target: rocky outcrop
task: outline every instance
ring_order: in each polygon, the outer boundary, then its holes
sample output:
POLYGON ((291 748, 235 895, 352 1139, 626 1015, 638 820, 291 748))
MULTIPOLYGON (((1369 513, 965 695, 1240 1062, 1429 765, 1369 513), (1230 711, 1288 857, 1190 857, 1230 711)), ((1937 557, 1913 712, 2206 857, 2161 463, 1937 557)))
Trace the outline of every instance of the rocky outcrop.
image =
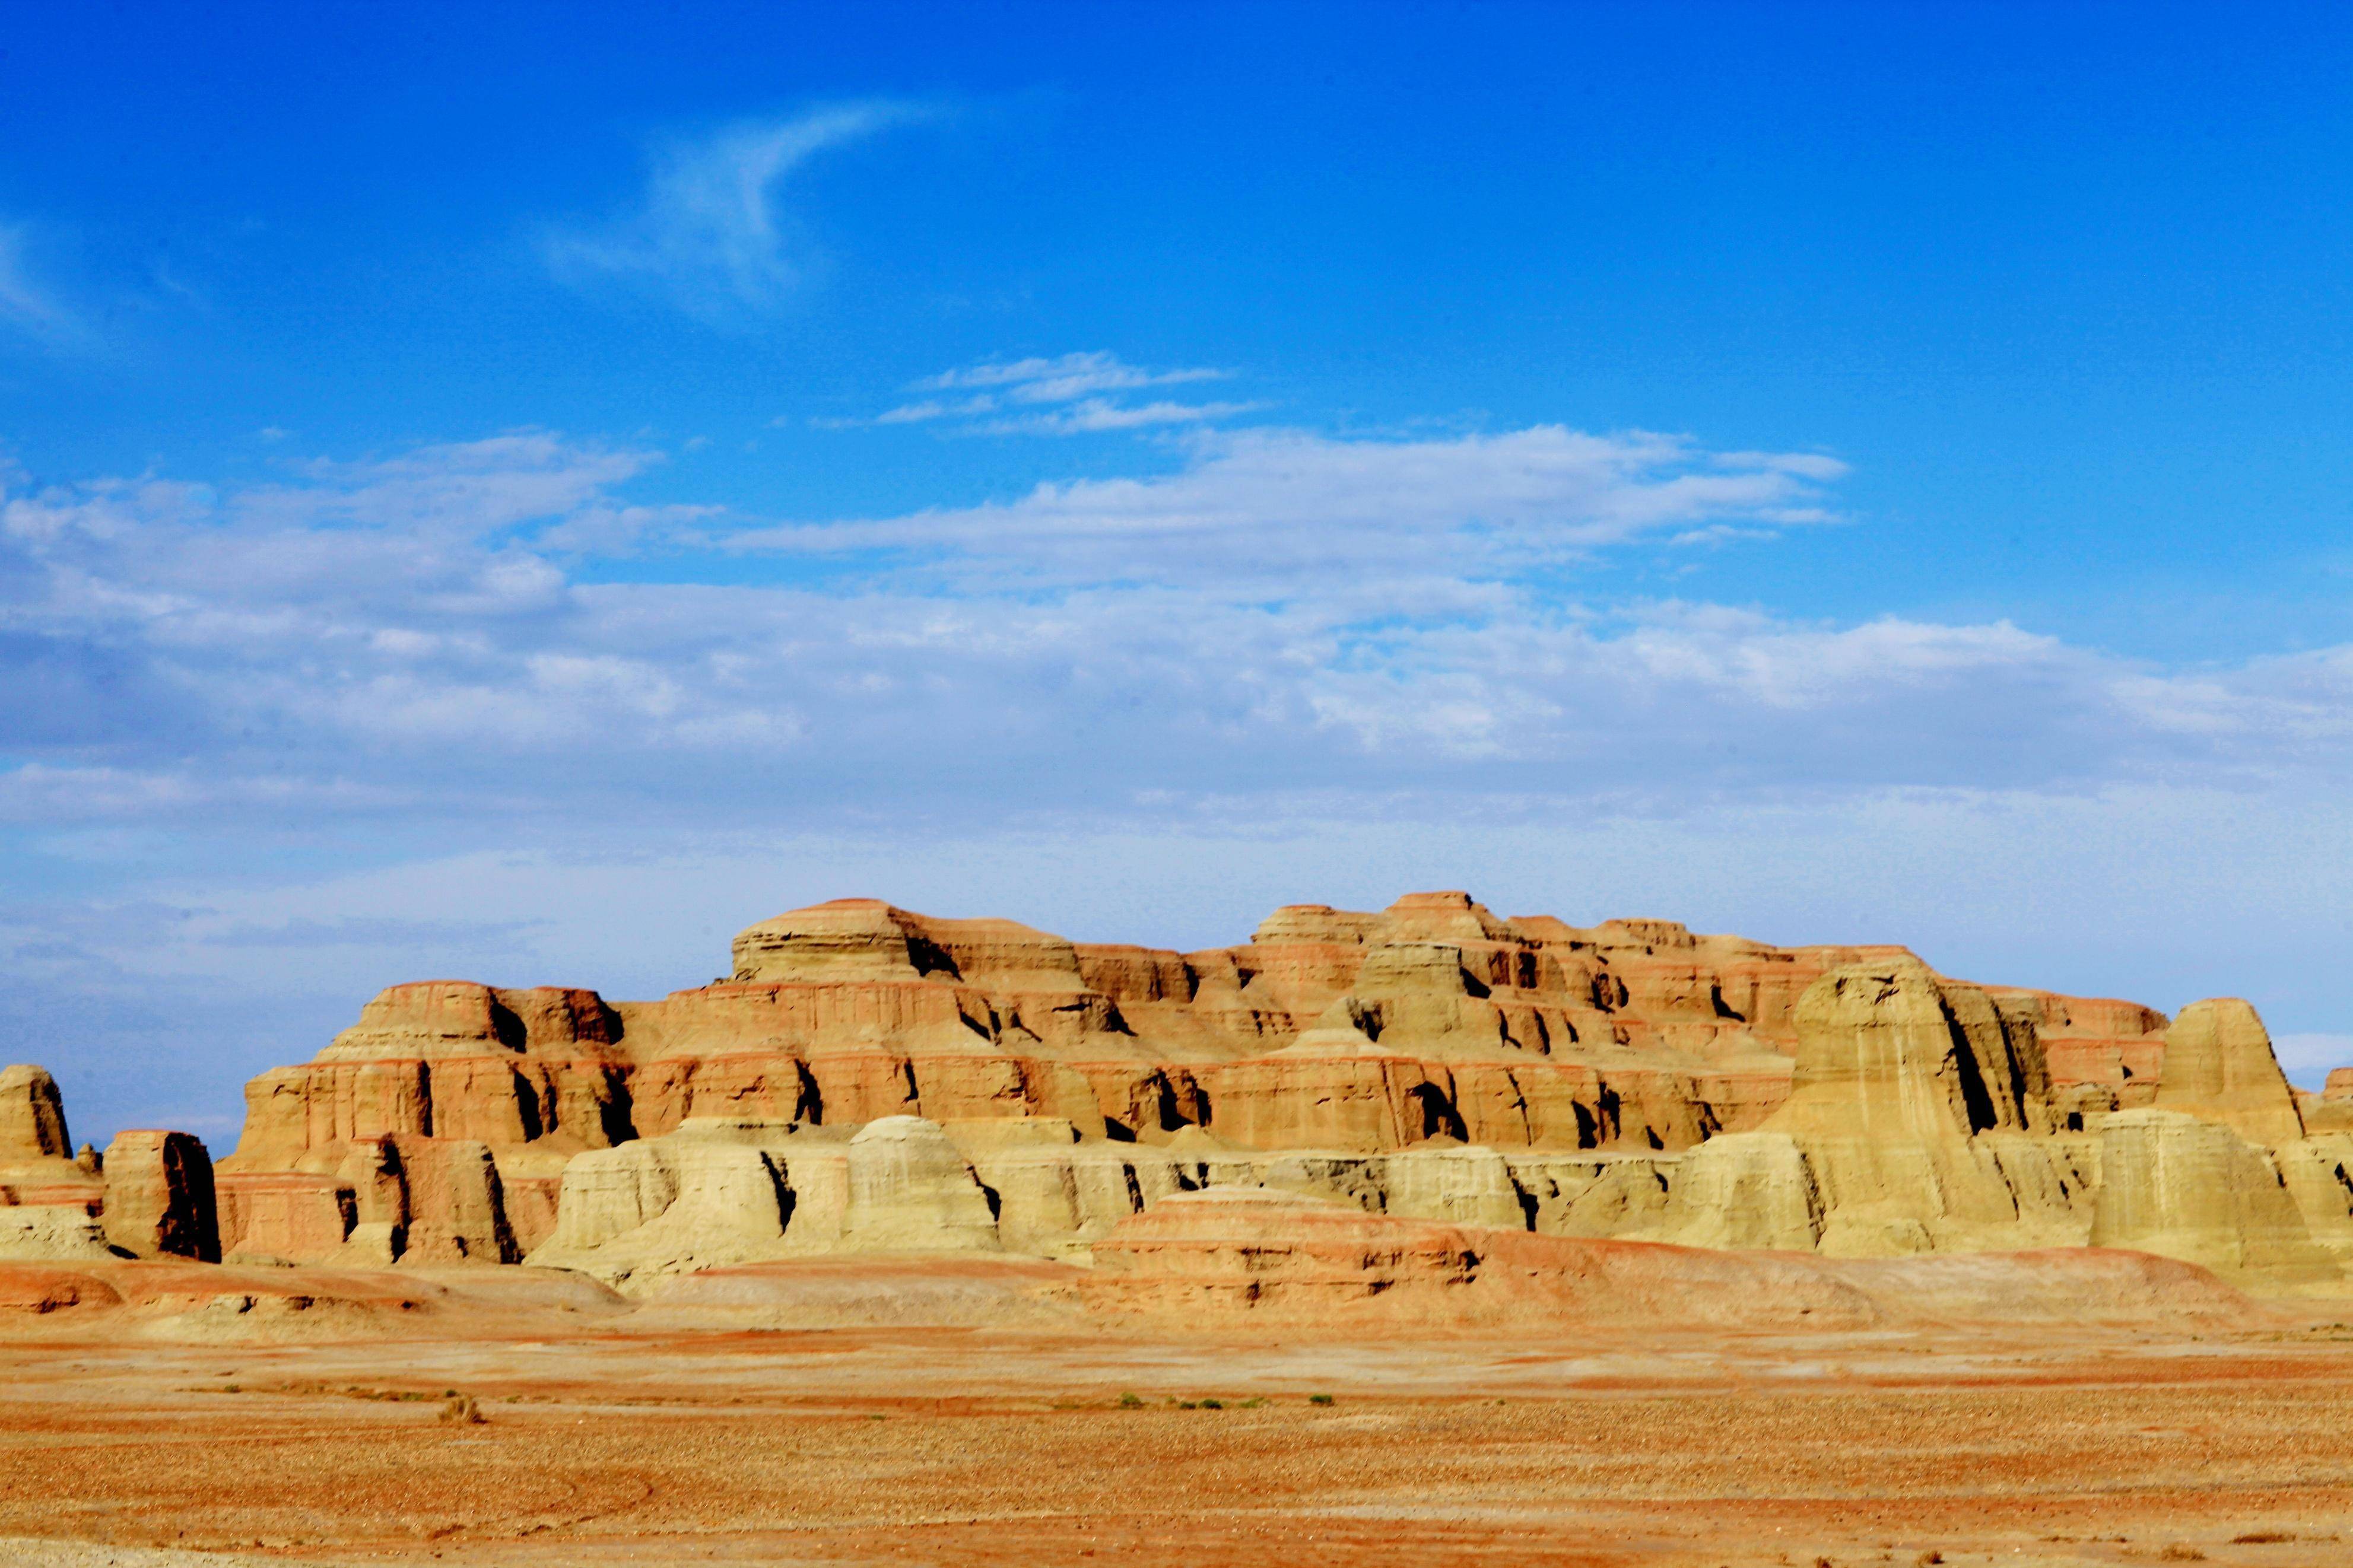
POLYGON ((50 1074, 37 1066, 20 1065, 0 1070, 0 1258, 68 1261, 166 1255, 217 1262, 220 1253, 210 1163, 201 1142, 185 1132, 129 1131, 118 1136, 102 1159, 87 1145, 72 1152, 61 1094, 50 1074))
POLYGON ((1166 1198, 1124 1223, 1096 1250, 1097 1266, 1078 1286, 1090 1311, 1113 1321, 1142 1319, 1164 1329, 1227 1330, 1251 1324, 1303 1324, 1355 1332, 1414 1331, 1499 1322, 1641 1334, 1862 1328, 1973 1321, 2074 1325, 2104 1318, 2207 1325, 2244 1321, 2249 1302, 2202 1270, 2174 1260, 2099 1250, 1887 1261, 1841 1260, 1538 1236, 1374 1216, 1345 1205, 1273 1193, 1222 1189, 1166 1198))
POLYGON ((246 1134, 218 1175, 223 1225, 245 1256, 468 1262, 522 1255, 626 1280, 807 1255, 997 1249, 1082 1262, 1152 1202, 1189 1192, 1250 1188, 1326 1198, 1389 1221, 1866 1258, 2083 1244, 2091 1234, 2107 1121, 2155 1101, 2248 1137, 2318 1248, 2353 1254, 2353 1123, 2298 1105, 2244 1004, 2200 1004, 2175 1025, 2138 1004, 1957 981, 1898 948, 1778 948, 1662 921, 1501 918, 1461 891, 1408 895, 1379 912, 1286 905, 1240 945, 1188 952, 1074 942, 1008 920, 938 920, 870 899, 821 903, 744 929, 723 979, 650 1002, 608 1002, 589 990, 434 981, 386 990, 312 1062, 269 1072, 249 1086, 246 1134))
POLYGON ((2222 1122, 2158 1109, 2117 1112, 2101 1124, 2101 1174, 2090 1237, 2093 1246, 2133 1248, 2200 1264, 2230 1279, 2269 1289, 2341 1287, 2345 1276, 2327 1251, 2316 1244, 2291 1194, 2267 1155, 2222 1122))
POLYGON ((1658 1239, 1691 1246, 1726 1248, 1813 1251, 1821 1240, 1825 1206, 1810 1164, 1793 1136, 1784 1131, 1759 1131, 1720 1135, 1683 1157, 1676 1169, 1672 1219, 1651 1234, 1658 1239))
POLYGON ((2305 1131, 2295 1096, 2276 1059, 2271 1039, 2255 1009, 2242 999, 2224 998, 2194 1003, 2181 1011, 2168 1032, 2164 1074, 2153 1101, 2158 1109, 2181 1112, 2229 1127, 2256 1145, 2275 1146, 2301 1138, 2305 1131))
POLYGON ((203 1143, 188 1133, 164 1131, 131 1131, 117 1134, 104 1155, 103 1228, 111 1246, 137 1257, 172 1256, 208 1262, 221 1261, 213 1169, 203 1143))
POLYGON ((37 1066, 17 1065, 0 1069, 0 1165, 12 1167, 40 1160, 70 1161, 71 1152, 60 1094, 51 1074, 37 1066))
POLYGON ((1811 984, 1794 1008, 1798 1042, 1792 1092, 1755 1137, 1684 1160, 1662 1235, 1715 1245, 1811 1247, 1834 1255, 1862 1257, 2082 1243, 2088 1218, 2089 1180, 2078 1151, 2054 1133, 2049 1077, 2031 1014, 2000 1008, 1981 988, 1941 977, 1907 954, 1832 970, 1811 984))
POLYGON ((522 1253, 506 1215, 503 1184, 489 1146, 478 1141, 441 1139, 419 1135, 385 1134, 342 1144, 342 1157, 332 1173, 226 1171, 217 1177, 225 1254, 235 1260, 334 1263, 352 1265, 513 1263, 522 1253))

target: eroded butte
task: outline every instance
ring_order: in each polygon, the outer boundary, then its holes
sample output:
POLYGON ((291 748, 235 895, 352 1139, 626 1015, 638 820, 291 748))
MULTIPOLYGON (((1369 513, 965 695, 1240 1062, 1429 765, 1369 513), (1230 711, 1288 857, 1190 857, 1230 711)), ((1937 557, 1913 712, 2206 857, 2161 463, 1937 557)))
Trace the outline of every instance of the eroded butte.
POLYGON ((1899 948, 1776 948, 1656 921, 1502 920, 1462 893, 1424 893, 1374 913, 1293 905, 1239 946, 1189 953, 1071 942, 1010 921, 933 920, 871 900, 819 904, 744 931, 727 978, 649 1003, 441 980, 392 987, 312 1059, 256 1079, 235 1153, 160 1129, 75 1149, 55 1081, 32 1066, 0 1075, 0 1562, 890 1563, 1218 1562, 1712 1563, 2353 1563, 2353 1072, 2312 1095, 2287 1084, 2253 1006, 2221 998, 2179 1012, 1957 980, 1899 948))

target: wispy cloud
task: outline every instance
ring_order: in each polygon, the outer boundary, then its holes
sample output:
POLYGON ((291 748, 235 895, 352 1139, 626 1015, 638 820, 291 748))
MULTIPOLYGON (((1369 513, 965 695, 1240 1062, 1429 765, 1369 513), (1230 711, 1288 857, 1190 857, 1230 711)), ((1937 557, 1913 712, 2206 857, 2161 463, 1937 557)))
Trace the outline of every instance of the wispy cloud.
POLYGON ((33 225, 0 222, 0 328, 56 353, 85 350, 90 343, 90 328, 36 276, 30 255, 36 232, 33 225))
MULTIPOLYGON (((1044 483, 1013 501, 896 517, 748 530, 728 541, 733 549, 835 552, 871 549, 923 551, 964 576, 1069 584, 1145 579, 1239 598, 1402 597, 1425 591, 1449 602, 1477 582, 1525 577, 1604 547, 1651 535, 1670 538, 1735 525, 1762 535, 1798 518, 1828 516, 1823 485, 1845 470, 1836 460, 1811 455, 1713 454, 1679 437, 1639 432, 1599 436, 1550 425, 1507 432, 1402 440, 1335 437, 1301 430, 1203 431, 1189 442, 1186 465, 1170 475, 1044 483)), ((1052 413, 1060 418, 1144 422, 1156 417, 1153 405, 1105 409, 1088 398, 1052 413)))
POLYGON ((1163 397, 1141 404, 1126 400, 1124 395, 1152 388, 1229 378, 1230 372, 1208 366, 1155 370, 1127 364, 1108 352, 1095 351, 978 363, 924 377, 907 389, 924 395, 865 418, 825 418, 815 421, 820 427, 842 428, 951 422, 968 433, 1072 435, 1160 426, 1208 425, 1262 408, 1262 403, 1229 401, 1189 403, 1163 397))
POLYGON ((804 279, 810 258, 779 199, 786 177, 820 152, 856 141, 914 117, 919 110, 899 102, 862 102, 828 107, 790 119, 737 124, 701 140, 672 142, 654 151, 638 210, 601 226, 558 228, 543 237, 543 256, 557 278, 577 284, 617 283, 652 292, 692 314, 712 321, 773 310, 804 279))
POLYGON ((798 821, 896 807, 976 816, 1128 798, 1417 789, 1466 799, 1501 786, 1569 802, 1640 787, 1663 802, 1721 790, 2065 789, 2178 777, 2221 787, 2337 775, 2353 761, 2353 652, 2337 649, 2185 673, 2119 658, 2000 621, 1957 625, 1899 618, 1821 626, 1720 605, 1613 598, 1597 570, 1613 551, 1676 551, 1676 537, 1828 506, 1835 466, 1812 455, 1718 454, 1681 437, 1539 427, 1433 439, 1347 439, 1293 430, 1204 434, 1172 474, 1070 479, 1000 504, 775 527, 709 507, 643 505, 626 494, 654 454, 533 431, 353 461, 302 463, 280 483, 225 490, 143 478, 16 493, 0 505, 0 819, 35 822, 351 816, 552 826, 627 837, 649 812, 798 821), (602 569, 629 552, 663 559, 652 574, 602 569), (1081 743, 1087 765, 1039 769, 1081 743))

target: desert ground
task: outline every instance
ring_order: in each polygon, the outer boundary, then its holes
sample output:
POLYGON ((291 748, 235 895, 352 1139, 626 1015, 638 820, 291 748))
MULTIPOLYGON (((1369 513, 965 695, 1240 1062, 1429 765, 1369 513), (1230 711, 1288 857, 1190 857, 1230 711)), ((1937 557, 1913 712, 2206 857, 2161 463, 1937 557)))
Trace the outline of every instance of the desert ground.
MULTIPOLYGON (((1061 1266, 1018 1259, 865 1259, 763 1265, 653 1302, 628 1303, 581 1279, 510 1268, 375 1277, 305 1270, 209 1271, 206 1296, 137 1310, 12 1310, 0 1338, 0 1562, 50 1565, 257 1563, 510 1564, 1227 1563, 1693 1564, 2310 1564, 2353 1560, 2353 1333, 2344 1303, 2253 1304, 2227 1321, 2201 1313, 2066 1325, 1925 1316, 1867 1331, 1751 1333, 1669 1322, 1460 1333, 1422 1326, 1109 1327, 1071 1309, 1061 1266)), ((40 1270, 10 1265, 9 1289, 21 1310, 43 1296, 40 1270)))

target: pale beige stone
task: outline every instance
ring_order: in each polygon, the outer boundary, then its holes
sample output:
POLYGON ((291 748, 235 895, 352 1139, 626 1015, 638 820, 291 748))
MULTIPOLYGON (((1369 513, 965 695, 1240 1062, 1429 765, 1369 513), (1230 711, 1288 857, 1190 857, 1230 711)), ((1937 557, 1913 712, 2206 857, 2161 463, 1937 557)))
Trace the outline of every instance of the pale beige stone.
POLYGON ((2279 1066, 2268 1033, 2253 1005, 2236 997, 2195 1002, 2181 1011, 2166 1034, 2165 1071, 2156 1092, 2155 1109, 2182 1112, 2231 1127, 2242 1137, 2260 1145, 2274 1148, 2302 1137, 2305 1130, 2295 1095, 2279 1066))
POLYGON ((2094 1246, 2127 1247, 2198 1263, 2233 1281, 2268 1289, 2339 1287, 2345 1277, 2327 1252, 2315 1243, 2294 1199, 2264 1152, 2221 1122, 2152 1109, 2119 1112, 2105 1119, 2101 1131, 2101 1178, 2089 1239, 2094 1246))

